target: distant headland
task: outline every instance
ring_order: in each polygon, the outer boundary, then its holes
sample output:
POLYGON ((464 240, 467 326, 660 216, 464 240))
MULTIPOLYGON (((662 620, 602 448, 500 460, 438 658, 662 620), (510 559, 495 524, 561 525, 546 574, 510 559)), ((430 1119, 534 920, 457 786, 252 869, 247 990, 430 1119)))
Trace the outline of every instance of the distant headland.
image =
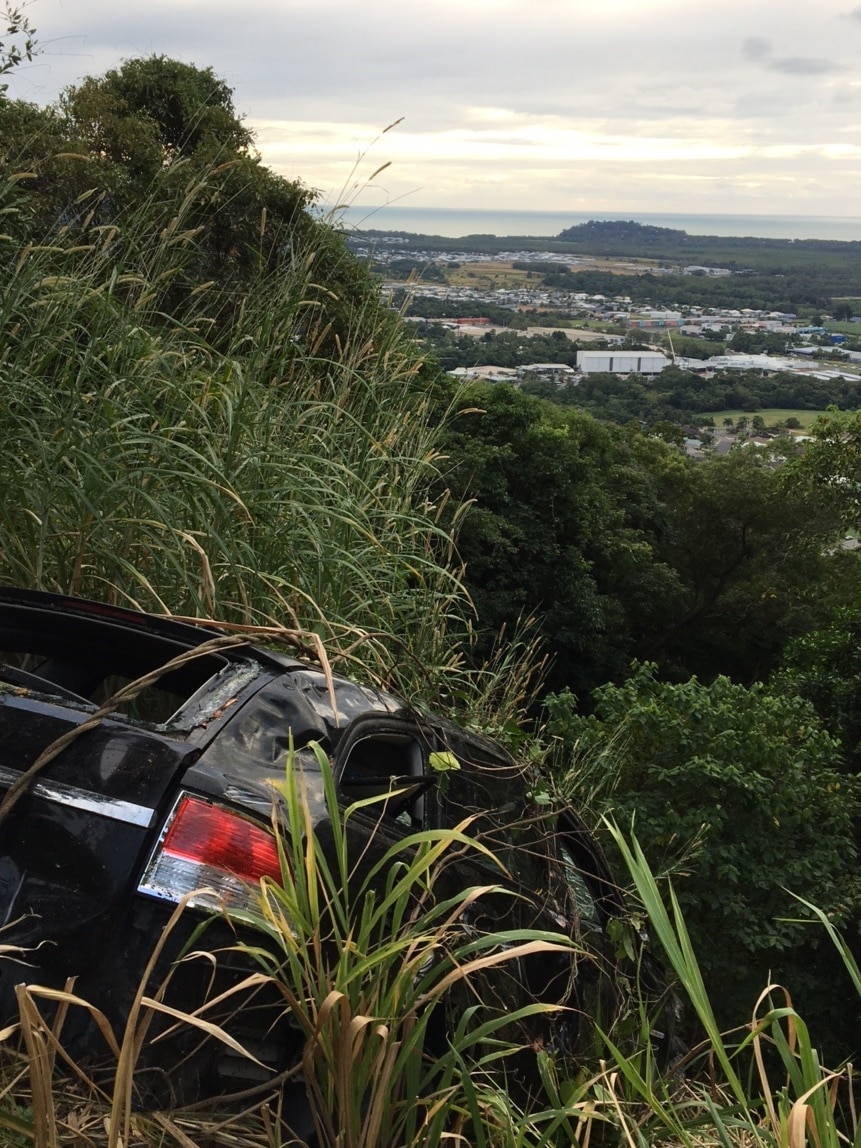
POLYGON ((337 209, 334 214, 346 227, 453 239, 466 237, 521 238, 551 238, 577 226, 627 222, 661 230, 682 231, 691 236, 748 237, 782 239, 809 239, 847 241, 861 240, 861 217, 751 214, 667 213, 628 211, 609 212, 576 210, 570 211, 528 211, 433 208, 390 204, 377 207, 352 206, 337 209))

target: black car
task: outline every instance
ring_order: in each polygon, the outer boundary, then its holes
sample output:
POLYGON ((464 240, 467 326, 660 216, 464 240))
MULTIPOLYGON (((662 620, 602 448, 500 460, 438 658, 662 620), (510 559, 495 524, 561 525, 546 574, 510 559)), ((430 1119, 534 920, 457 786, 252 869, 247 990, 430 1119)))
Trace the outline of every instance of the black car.
MULTIPOLYGON (((499 745, 445 721, 421 715, 397 697, 331 674, 319 666, 244 642, 218 629, 58 595, 0 588, 0 795, 0 943, 25 950, 0 962, 0 1023, 15 1015, 17 982, 62 986, 73 976, 77 995, 96 1004, 116 1026, 126 1015, 156 940, 181 899, 206 886, 229 908, 248 909, 261 875, 280 876, 271 822, 272 780, 282 779, 291 744, 309 779, 308 800, 318 825, 327 817, 312 741, 326 751, 344 806, 397 784, 399 797, 350 819, 368 849, 376 850, 417 828, 455 826, 471 815, 471 828, 504 863, 519 897, 482 900, 483 928, 544 927, 590 943, 596 959, 550 954, 500 976, 496 1003, 504 1009, 538 998, 572 1005, 564 1023, 540 1034, 540 1041, 578 1040, 576 1017, 613 986, 599 957, 611 962, 606 925, 622 909, 606 863, 572 810, 549 815, 529 801, 521 769, 499 745)), ((181 1036, 155 1046, 148 1068, 177 1099, 240 1088, 285 1068, 299 1055, 299 1033, 263 994, 233 1016, 230 1032, 266 1066, 265 1070, 215 1041, 191 1055, 181 1036)), ((165 947, 156 977, 175 959, 203 916, 214 921, 195 942, 226 953, 218 975, 240 978, 249 967, 224 916, 214 917, 211 894, 200 894, 165 947)), ((177 1006, 191 1008, 212 990, 209 965, 184 961, 170 983, 177 1006)), ((85 1009, 67 1016, 63 1036, 77 1052, 104 1048, 85 1009)), ((448 868, 447 877, 465 887, 489 882, 477 853, 448 868)))

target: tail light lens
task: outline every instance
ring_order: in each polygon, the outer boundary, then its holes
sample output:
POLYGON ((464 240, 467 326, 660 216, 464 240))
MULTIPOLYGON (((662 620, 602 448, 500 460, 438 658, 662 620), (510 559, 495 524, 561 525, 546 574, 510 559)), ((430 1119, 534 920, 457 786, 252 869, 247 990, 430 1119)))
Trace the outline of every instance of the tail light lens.
POLYGON ((162 899, 178 902, 193 891, 202 890, 190 899, 189 904, 213 909, 228 908, 254 909, 255 897, 261 877, 267 876, 280 883, 281 870, 275 836, 259 823, 228 808, 185 793, 178 800, 167 822, 161 838, 149 861, 138 890, 162 899))

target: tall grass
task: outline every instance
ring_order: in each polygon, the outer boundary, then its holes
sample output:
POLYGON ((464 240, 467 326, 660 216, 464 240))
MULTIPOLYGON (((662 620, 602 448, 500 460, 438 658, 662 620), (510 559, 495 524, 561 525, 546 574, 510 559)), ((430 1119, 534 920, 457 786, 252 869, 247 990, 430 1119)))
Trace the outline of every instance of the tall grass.
POLYGON ((506 1091, 507 1066, 523 1054, 522 1040, 512 1039, 512 1030, 556 1006, 527 1000, 512 1014, 482 1004, 481 981, 504 965, 544 952, 573 952, 572 938, 539 930, 477 931, 466 924, 477 901, 501 887, 463 887, 443 895, 436 876, 460 852, 481 852, 492 865, 495 858, 470 834, 467 821, 455 829, 414 833, 383 848, 370 843, 352 824, 356 816, 382 814, 380 798, 369 798, 341 811, 327 759, 316 751, 324 793, 330 822, 321 835, 311 823, 303 794, 306 776, 289 762, 282 794, 282 883, 265 882, 262 904, 268 943, 261 957, 283 994, 286 1009, 305 1039, 302 1067, 319 1145, 365 1148, 435 1145, 454 1138, 472 1144, 495 1143, 503 1125, 518 1125, 524 1142, 541 1141, 540 1122, 521 1114, 506 1091))
MULTIPOLYGON (((822 1063, 802 1016, 794 1009, 790 987, 773 984, 766 986, 736 1030, 727 1034, 719 1029, 681 911, 671 887, 665 899, 638 843, 611 824, 609 828, 631 876, 636 892, 648 916, 650 927, 698 1022, 704 1039, 686 1055, 687 1086, 683 1087, 678 1072, 663 1089, 643 1074, 634 1060, 613 1049, 619 1094, 626 1096, 630 1138, 650 1143, 667 1135, 692 1148, 703 1143, 762 1145, 768 1148, 834 1148, 861 1145, 861 1125, 857 1113, 858 1083, 851 1063, 830 1068, 822 1063)), ((861 997, 861 972, 851 952, 824 913, 805 902, 827 932, 843 958, 848 983, 834 986, 835 993, 843 994, 848 1007, 858 1007, 849 994, 853 991, 861 997)))
POLYGON ((440 412, 417 377, 422 368, 398 322, 366 289, 339 297, 314 278, 321 259, 331 266, 336 240, 323 225, 297 224, 293 248, 280 254, 274 272, 266 261, 235 292, 206 282, 190 288, 199 255, 193 208, 208 175, 197 173, 187 195, 173 200, 174 214, 165 219, 159 189, 115 226, 100 224, 83 192, 75 221, 58 227, 43 245, 15 243, 15 218, 26 209, 11 183, 4 190, 6 236, 0 240, 0 437, 0 581, 85 595, 167 612, 313 629, 368 670, 408 691, 445 680, 457 665, 455 650, 469 610, 450 539, 427 495, 437 458, 440 412), (186 286, 178 299, 170 294, 180 280, 186 286))
MULTIPOLYGON (((608 1034, 594 1063, 572 1063, 543 1049, 534 1056, 544 1089, 533 1091, 525 1107, 507 1087, 507 1066, 525 1054, 521 1041, 511 1039, 511 1021, 525 1022, 548 1006, 529 1005, 512 1017, 482 1006, 481 981, 502 964, 538 950, 571 949, 570 938, 539 932, 476 934, 463 929, 463 916, 483 890, 470 887, 436 901, 434 875, 453 851, 479 849, 466 824, 452 831, 414 834, 375 854, 356 850, 351 821, 374 810, 377 798, 340 809, 326 761, 320 756, 313 783, 323 787, 331 821, 321 829, 312 825, 303 790, 310 777, 289 762, 277 821, 282 861, 282 884, 263 883, 259 909, 240 918, 260 930, 261 942, 249 951, 261 968, 244 981, 275 984, 304 1045, 299 1063, 285 1074, 293 1091, 246 1100, 245 1108, 134 1112, 134 1074, 154 1012, 165 1011, 161 990, 143 981, 124 1032, 116 1033, 75 993, 20 986, 19 998, 24 1054, 7 1055, 0 1104, 1 1142, 49 1148, 65 1143, 98 1145, 263 1146, 306 1142, 342 1148, 435 1148, 456 1144, 506 1148, 675 1145, 696 1148, 854 1148, 861 1144, 853 1066, 823 1066, 786 988, 768 985, 733 1033, 719 1031, 677 901, 664 898, 638 846, 611 827, 653 934, 701 1026, 704 1039, 673 1066, 660 1065, 644 1024, 639 1048, 623 1051, 608 1034), (117 1063, 113 1083, 97 1083, 62 1051, 62 1028, 70 1009, 91 1011, 117 1063), (297 1131, 296 1080, 307 1095, 310 1119, 297 1131), (472 1006, 455 990, 463 984, 477 990, 472 1006), (44 1016, 45 1001, 61 1006, 50 1023, 44 1016)), ((825 915, 816 914, 844 958, 849 984, 861 994, 861 970, 825 915)), ((228 1043, 232 1038, 208 1019, 205 1008, 190 1016, 170 1010, 171 1018, 228 1043)), ((16 1035, 8 1028, 0 1036, 7 1044, 16 1035)))

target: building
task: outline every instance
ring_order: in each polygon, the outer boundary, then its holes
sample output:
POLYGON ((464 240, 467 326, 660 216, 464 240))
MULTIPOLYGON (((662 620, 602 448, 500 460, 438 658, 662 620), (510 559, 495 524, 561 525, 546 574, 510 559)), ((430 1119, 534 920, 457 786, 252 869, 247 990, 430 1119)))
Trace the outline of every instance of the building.
POLYGON ((518 377, 524 377, 530 375, 560 383, 574 379, 575 371, 572 367, 561 363, 532 363, 523 365, 517 368, 518 377))
POLYGON ((492 365, 479 365, 481 366, 460 367, 454 368, 446 373, 450 376, 461 381, 465 381, 481 379, 490 382, 508 382, 515 383, 518 373, 515 368, 492 365))
POLYGON ((661 352, 610 349, 577 351, 577 367, 584 374, 603 372, 616 373, 659 374, 671 361, 661 352))

